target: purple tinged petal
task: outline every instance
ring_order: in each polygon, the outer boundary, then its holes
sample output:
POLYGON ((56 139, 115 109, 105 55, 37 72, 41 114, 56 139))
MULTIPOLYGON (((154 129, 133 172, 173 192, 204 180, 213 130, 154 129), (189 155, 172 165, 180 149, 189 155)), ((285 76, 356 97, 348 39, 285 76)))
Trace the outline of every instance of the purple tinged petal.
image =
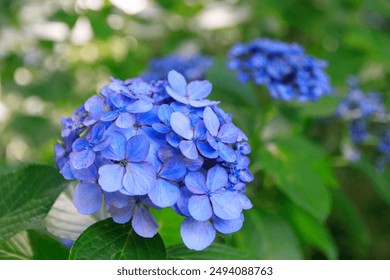
POLYGON ((129 100, 129 99, 124 96, 121 94, 116 94, 112 96, 109 99, 116 108, 120 108, 125 107, 129 100))
POLYGON ((206 100, 189 100, 187 103, 196 108, 200 108, 208 106, 212 106, 216 105, 220 103, 219 101, 212 101, 208 100, 204 99, 206 100))
POLYGON ((126 137, 122 134, 118 132, 113 131, 109 133, 110 138, 111 136, 111 141, 109 146, 101 151, 101 154, 103 157, 111 160, 120 161, 125 159, 126 149, 126 137))
POLYGON ((206 185, 206 181, 204 175, 198 172, 189 172, 185 178, 185 185, 187 186, 188 190, 192 192, 194 194, 206 194, 208 191, 206 185))
POLYGON ((97 143, 93 148, 93 151, 97 152, 102 150, 109 146, 111 142, 112 139, 111 136, 106 136, 108 137, 104 137, 101 142, 97 143))
POLYGON ((253 181, 254 179, 254 177, 252 173, 246 170, 241 170, 239 173, 239 179, 242 181, 247 183, 253 181))
POLYGON ((251 209, 253 206, 251 202, 247 196, 243 193, 239 191, 234 192, 234 193, 238 198, 240 201, 242 209, 247 210, 251 209))
POLYGON ((203 99, 209 95, 211 93, 212 89, 212 84, 208 81, 193 81, 189 83, 187 87, 187 92, 191 99, 194 100, 198 100, 203 99))
POLYGON ((120 128, 129 128, 133 126, 135 122, 135 116, 129 113, 124 112, 124 113, 119 114, 118 118, 116 119, 115 124, 120 128))
POLYGON ((156 173, 154 167, 150 163, 145 162, 141 163, 128 163, 126 167, 126 171, 123 177, 123 186, 130 194, 135 195, 144 195, 149 193, 153 188, 155 184, 156 180, 156 173))
POLYGON ((236 155, 233 149, 229 146, 223 143, 219 142, 218 145, 219 154, 222 159, 228 162, 234 162, 236 159, 236 155))
POLYGON ((196 146, 194 142, 193 141, 183 140, 182 140, 179 145, 180 150, 185 157, 189 159, 197 159, 199 155, 198 154, 196 146))
POLYGON ((162 168, 159 173, 159 177, 169 180, 177 181, 182 179, 186 174, 186 169, 185 162, 179 158, 171 158, 166 161, 162 167, 162 168))
POLYGON ((188 104, 189 102, 186 97, 184 97, 178 94, 178 93, 168 86, 167 88, 166 86, 166 90, 168 94, 168 95, 177 101, 178 101, 184 104, 188 104))
POLYGON ((242 209, 241 204, 239 200, 232 192, 228 191, 224 191, 219 193, 213 194, 210 198, 212 205, 213 210, 215 215, 221 219, 230 220, 239 218, 242 211, 242 209))
POLYGON ((71 169, 71 166, 69 161, 65 163, 60 172, 66 180, 74 180, 75 178, 71 169))
POLYGON ((191 197, 190 196, 188 203, 188 209, 191 215, 195 220, 200 221, 206 221, 210 219, 212 217, 213 211, 211 206, 209 197, 205 195, 195 195, 191 197))
POLYGON ((100 120, 105 122, 108 121, 112 121, 116 119, 118 117, 119 113, 116 111, 109 111, 111 112, 106 112, 101 115, 100 120))
POLYGON ((109 206, 108 208, 108 212, 111 214, 113 221, 119 224, 124 224, 130 221, 131 218, 133 214, 133 212, 135 205, 134 203, 130 203, 130 204, 122 208, 117 208, 113 206, 109 206))
POLYGON ((94 95, 85 102, 84 107, 86 111, 90 113, 90 115, 93 119, 98 120, 104 111, 105 107, 104 98, 100 96, 96 95, 94 95))
POLYGON ((179 135, 184 138, 188 140, 192 139, 194 135, 193 129, 190 122, 189 118, 183 115, 182 113, 178 112, 174 112, 171 116, 170 121, 172 129, 179 135))
POLYGON ((80 152, 72 152, 71 161, 71 165, 76 169, 82 169, 87 168, 92 165, 95 159, 95 152, 91 150, 84 150, 80 152))
POLYGON ((158 225, 155 219, 151 213, 148 210, 143 207, 136 207, 132 221, 132 226, 135 232, 139 235, 146 238, 151 238, 157 233, 158 225))
POLYGON ((150 147, 150 143, 146 136, 142 135, 136 135, 131 138, 127 141, 126 148, 126 159, 133 162, 140 162, 145 161, 148 155, 150 147))
POLYGON ((73 174, 75 180, 76 179, 82 181, 86 181, 90 180, 92 181, 96 180, 98 176, 96 166, 97 165, 93 164, 87 168, 81 169, 76 169, 71 166, 70 166, 72 174, 73 174))
POLYGON ((100 167, 98 171, 99 175, 99 177, 98 181, 103 190, 107 192, 114 192, 120 190, 123 186, 122 182, 125 171, 125 169, 122 165, 116 164, 108 164, 100 167))
POLYGON ((78 138, 80 139, 76 139, 74 143, 72 145, 72 150, 76 152, 81 152, 81 151, 86 149, 86 148, 89 144, 90 143, 86 140, 82 138, 78 138))
POLYGON ((76 187, 73 197, 73 201, 75 206, 80 214, 88 215, 97 212, 100 208, 102 204, 102 192, 100 188, 96 183, 92 182, 80 182, 76 187))
POLYGON ((239 218, 231 220, 224 220, 217 217, 214 217, 213 220, 213 224, 215 229, 220 232, 224 234, 230 234, 236 232, 241 229, 244 221, 244 217, 242 213, 239 218))
POLYGON ((103 135, 105 131, 105 125, 101 123, 97 123, 92 127, 91 134, 91 142, 95 144, 99 142, 103 135))
POLYGON ((176 149, 168 145, 163 145, 158 151, 158 155, 159 159, 163 162, 167 161, 170 158, 175 157, 180 155, 180 152, 176 149))
POLYGON ((223 125, 222 125, 219 131, 218 136, 222 141, 222 142, 231 144, 236 143, 238 135, 238 131, 236 127, 233 123, 227 123, 223 125))
POLYGON ((126 108, 127 112, 132 113, 144 113, 149 111, 152 110, 153 106, 153 104, 149 102, 142 100, 138 100, 134 102, 127 105, 126 108))
POLYGON ((206 183, 207 187, 211 192, 215 192, 220 189, 226 186, 228 182, 228 177, 227 173, 225 169, 219 165, 216 165, 208 171, 207 176, 206 183))
POLYGON ((220 123, 218 118, 217 116, 210 107, 206 107, 203 114, 204 122, 207 129, 212 136, 217 136, 220 127, 220 123))
POLYGON ((155 186, 149 193, 148 195, 150 199, 156 206, 164 208, 164 207, 168 207, 174 205, 178 200, 180 196, 180 191, 179 186, 175 184, 170 182, 163 179, 157 179, 155 186))
POLYGON ((186 95, 186 91, 187 83, 185 79, 181 74, 176 71, 173 70, 168 73, 168 81, 171 88, 178 94, 182 96, 184 96, 186 95))
POLYGON ((118 191, 116 192, 104 192, 104 197, 107 204, 113 206, 117 208, 122 208, 131 203, 130 196, 126 195, 123 194, 118 191))
POLYGON ((176 208, 181 212, 178 214, 186 216, 190 216, 190 214, 188 210, 188 201, 191 195, 191 194, 187 188, 185 187, 181 187, 180 190, 180 196, 176 204, 176 208))
POLYGON ((158 110, 158 116, 161 122, 162 122, 167 125, 171 124, 170 123, 170 119, 171 115, 174 111, 169 105, 165 104, 164 104, 160 106, 158 110))
POLYGON ((198 150, 203 156, 207 158, 212 159, 218 158, 219 154, 219 152, 212 147, 208 142, 201 141, 197 141, 196 145, 197 145, 198 150))
POLYGON ((185 158, 184 159, 186 166, 187 167, 189 171, 195 171, 199 170, 202 166, 204 162, 204 161, 203 157, 199 156, 197 159, 193 160, 185 158))
POLYGON ((212 224, 208 221, 202 221, 204 222, 197 221, 190 217, 187 217, 183 222, 180 229, 180 233, 184 243, 189 249, 197 250, 199 251, 204 249, 210 245, 215 240, 216 232, 212 224))

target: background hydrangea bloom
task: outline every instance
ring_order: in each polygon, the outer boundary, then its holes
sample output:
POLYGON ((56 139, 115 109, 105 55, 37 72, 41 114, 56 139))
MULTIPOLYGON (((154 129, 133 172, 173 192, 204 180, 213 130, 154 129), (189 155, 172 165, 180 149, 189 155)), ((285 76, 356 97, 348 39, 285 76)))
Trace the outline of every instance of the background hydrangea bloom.
POLYGON ((272 98, 288 101, 294 99, 302 102, 318 100, 322 96, 331 93, 331 88, 328 77, 324 70, 327 65, 324 61, 316 59, 306 54, 303 48, 297 44, 290 44, 274 40, 266 39, 256 39, 246 44, 238 43, 231 48, 229 54, 228 68, 236 72, 238 80, 243 83, 251 81, 259 85, 266 85, 272 98))
POLYGON ((108 211, 116 223, 126 223, 130 221, 136 233, 146 238, 152 237, 157 233, 158 225, 148 208, 172 207, 178 214, 186 217, 182 223, 180 232, 185 245, 190 249, 201 250, 210 245, 218 232, 228 234, 240 230, 244 220, 242 210, 250 209, 252 205, 244 193, 245 184, 253 180, 253 176, 248 169, 250 148, 245 135, 231 122, 231 116, 217 106, 219 102, 205 99, 211 92, 213 86, 207 81, 187 81, 180 72, 170 71, 167 80, 155 81, 148 83, 138 78, 124 81, 114 79, 96 95, 88 99, 82 108, 77 109, 70 118, 63 119, 62 142, 55 145, 55 157, 58 168, 66 179, 79 181, 75 191, 73 201, 79 212, 83 214, 92 214, 101 208, 104 199, 108 211))

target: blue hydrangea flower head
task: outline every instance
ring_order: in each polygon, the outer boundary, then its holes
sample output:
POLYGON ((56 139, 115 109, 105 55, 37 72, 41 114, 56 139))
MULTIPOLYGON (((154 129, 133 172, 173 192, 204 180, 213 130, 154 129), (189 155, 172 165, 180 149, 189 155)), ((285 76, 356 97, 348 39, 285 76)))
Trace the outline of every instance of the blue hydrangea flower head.
POLYGON ((243 83, 251 81, 258 85, 263 85, 267 87, 271 96, 276 99, 280 99, 284 101, 295 99, 301 102, 316 101, 321 97, 331 93, 331 88, 329 79, 324 69, 327 65, 326 61, 319 60, 306 54, 303 48, 296 43, 290 44, 275 40, 267 39, 256 39, 246 44, 240 43, 233 46, 229 51, 228 64, 229 69, 236 72, 238 80, 243 83))
POLYGON ((141 74, 142 79, 146 81, 151 81, 166 80, 169 72, 172 70, 175 70, 179 72, 184 76, 187 81, 203 80, 208 70, 212 66, 213 62, 211 57, 200 55, 195 55, 185 56, 177 54, 173 54, 153 59, 149 64, 149 70, 141 74))
POLYGON ((142 237, 151 238, 158 232, 158 224, 149 210, 172 207, 178 215, 186 216, 180 230, 184 244, 190 249, 202 250, 212 243, 217 233, 228 234, 238 231, 242 226, 244 219, 242 211, 250 209, 252 205, 245 193, 245 185, 254 179, 249 169, 249 154, 251 150, 244 133, 232 123, 232 116, 218 107, 219 102, 205 99, 212 92, 212 84, 207 81, 187 81, 183 75, 174 70, 169 72, 166 80, 147 82, 139 78, 124 80, 112 79, 110 84, 102 88, 99 94, 90 98, 68 118, 62 119, 62 142, 55 145, 55 158, 57 166, 65 179, 78 181, 73 198, 74 205, 81 214, 92 214, 99 210, 104 204, 115 223, 131 223, 135 232, 142 237))

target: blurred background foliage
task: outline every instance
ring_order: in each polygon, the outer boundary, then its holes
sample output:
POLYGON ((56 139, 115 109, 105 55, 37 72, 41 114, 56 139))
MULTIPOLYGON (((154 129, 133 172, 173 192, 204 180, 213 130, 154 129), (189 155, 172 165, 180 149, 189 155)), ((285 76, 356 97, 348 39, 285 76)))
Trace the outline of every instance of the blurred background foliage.
MULTIPOLYGON (((34 0, 0 0, 0 166, 8 166, 28 162, 44 162, 53 164, 53 145, 60 136, 60 118, 68 115, 109 81, 110 76, 122 79, 136 76, 147 68, 150 59, 176 52, 185 54, 200 53, 215 57, 215 63, 208 76, 214 87, 211 99, 221 101, 221 107, 232 113, 234 122, 248 134, 252 148, 251 160, 255 181, 248 185, 247 192, 255 207, 245 213, 246 219, 242 230, 231 237, 221 237, 220 242, 236 247, 253 257, 267 259, 335 259, 390 259, 390 178, 388 169, 380 174, 375 170, 372 158, 366 158, 358 163, 350 164, 341 157, 340 142, 346 133, 345 127, 331 117, 346 90, 345 79, 352 74, 359 78, 364 89, 381 92, 389 106, 390 80, 390 2, 386 0, 229 0, 225 1, 203 0, 133 0, 129 1, 111 0, 34 0), (308 53, 330 62, 327 71, 335 88, 335 94, 316 103, 302 104, 285 104, 275 101, 258 99, 259 90, 237 82, 233 73, 226 70, 225 64, 227 51, 236 42, 247 42, 258 37, 266 37, 302 44, 308 53)), ((167 245, 181 244, 177 218, 167 210, 157 214, 161 225, 160 233, 167 245)))

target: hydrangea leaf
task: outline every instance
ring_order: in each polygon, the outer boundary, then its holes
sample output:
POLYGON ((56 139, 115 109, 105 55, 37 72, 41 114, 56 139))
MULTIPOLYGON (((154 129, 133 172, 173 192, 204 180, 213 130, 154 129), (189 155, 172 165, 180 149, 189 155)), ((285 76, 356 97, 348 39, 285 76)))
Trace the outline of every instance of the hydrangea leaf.
POLYGON ((0 244, 21 230, 33 227, 40 223, 49 211, 56 199, 64 188, 63 179, 57 170, 51 166, 41 165, 27 165, 13 172, 5 174, 0 177, 0 244))
POLYGON ((109 259, 120 260, 145 260, 166 259, 166 253, 164 244, 160 236, 157 234, 152 238, 143 238, 136 234, 133 230, 130 223, 122 224, 117 224, 110 218, 96 223, 83 232, 75 242, 71 249, 69 259, 76 260, 105 260, 109 259))

